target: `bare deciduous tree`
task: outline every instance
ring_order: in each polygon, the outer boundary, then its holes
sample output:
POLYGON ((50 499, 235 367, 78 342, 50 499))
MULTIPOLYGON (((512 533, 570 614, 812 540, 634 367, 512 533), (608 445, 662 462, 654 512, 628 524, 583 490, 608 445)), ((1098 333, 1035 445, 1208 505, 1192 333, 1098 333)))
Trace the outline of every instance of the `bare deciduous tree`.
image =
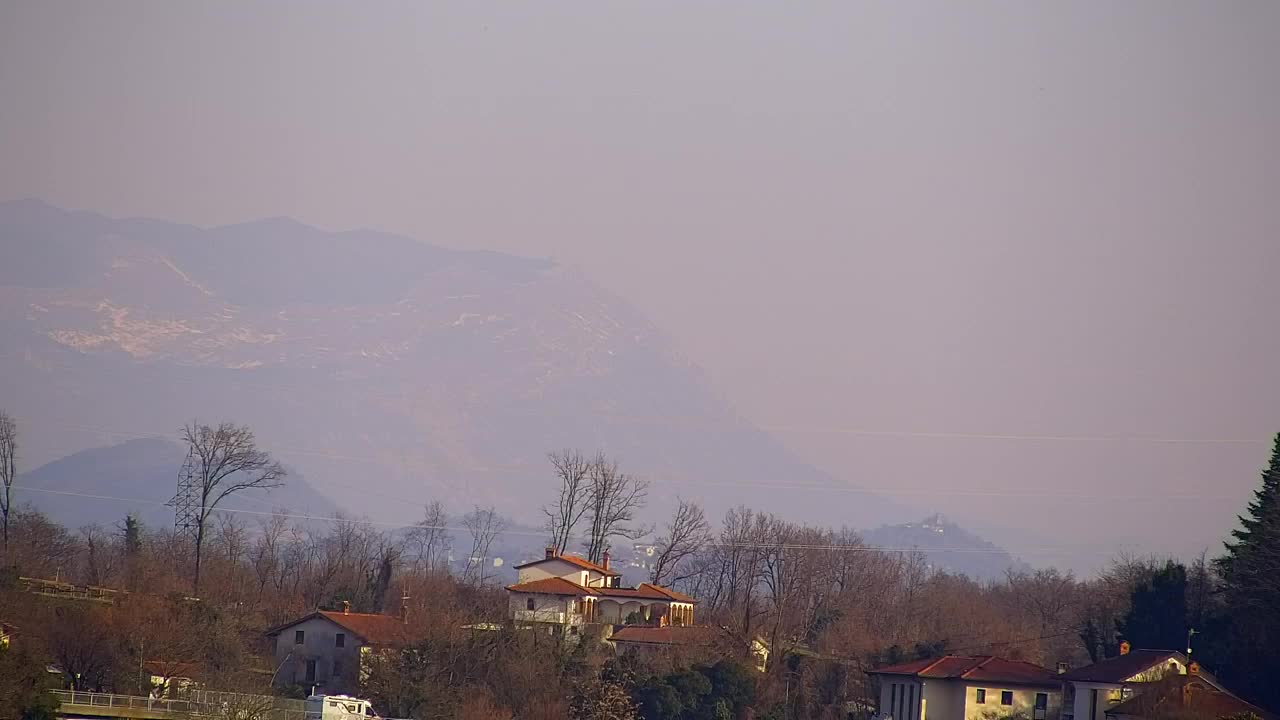
POLYGON ((3 537, 3 547, 7 552, 9 541, 9 524, 12 507, 12 489, 16 476, 17 426, 13 418, 0 410, 0 482, 3 486, 0 491, 0 533, 3 537))
POLYGON ((620 537, 634 540, 648 534, 652 528, 634 525, 636 513, 643 508, 647 500, 648 482, 622 472, 615 461, 611 461, 602 454, 596 457, 589 467, 586 512, 589 527, 586 539, 587 559, 594 563, 601 563, 603 554, 609 549, 611 538, 620 537))
POLYGON ((701 507, 695 503, 680 499, 674 515, 666 527, 666 534, 658 540, 658 551, 649 577, 652 583, 662 585, 682 581, 694 571, 689 567, 691 559, 700 552, 710 539, 710 527, 701 507))
POLYGON ((448 516, 441 502, 433 501, 425 505, 423 518, 410 531, 407 539, 409 551, 412 555, 417 569, 429 575, 448 571, 448 557, 452 547, 452 536, 447 528, 448 516))
POLYGON ((252 429, 224 422, 215 428, 192 423, 183 429, 183 437, 198 464, 195 469, 200 501, 196 514, 195 563, 192 594, 199 595, 202 554, 209 518, 218 504, 228 496, 251 489, 268 489, 280 486, 287 473, 283 467, 266 452, 258 448, 252 429))
POLYGON ((463 518, 463 524, 472 538, 471 550, 468 557, 464 574, 465 579, 477 585, 483 584, 488 558, 493 541, 506 527, 506 522, 493 507, 483 508, 476 506, 474 510, 463 518))
POLYGON ((558 498, 555 504, 546 506, 542 509, 547 518, 547 528, 550 536, 549 541, 558 555, 565 552, 575 529, 588 509, 589 479, 593 465, 605 462, 602 454, 594 460, 589 460, 579 452, 566 449, 560 452, 549 453, 548 457, 555 471, 559 484, 558 498))

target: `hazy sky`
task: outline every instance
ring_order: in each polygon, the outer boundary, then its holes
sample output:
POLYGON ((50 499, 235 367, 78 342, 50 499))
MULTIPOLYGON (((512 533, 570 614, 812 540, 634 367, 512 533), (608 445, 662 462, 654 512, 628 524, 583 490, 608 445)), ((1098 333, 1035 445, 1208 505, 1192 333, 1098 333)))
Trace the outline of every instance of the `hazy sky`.
POLYGON ((738 408, 834 475, 914 499, 921 488, 948 493, 947 506, 972 517, 1032 529, 1057 512, 1043 493, 1074 494, 1090 524, 1135 522, 1135 535, 1199 521, 1223 529, 1255 484, 1270 433, 1280 429, 1280 2, 611 3, 14 3, 0 4, 0 199, 35 196, 63 206, 211 224, 286 214, 328 228, 375 227, 446 245, 556 257, 636 304, 701 365, 738 408), (939 437, 935 434, 1231 440, 1224 443, 939 437))

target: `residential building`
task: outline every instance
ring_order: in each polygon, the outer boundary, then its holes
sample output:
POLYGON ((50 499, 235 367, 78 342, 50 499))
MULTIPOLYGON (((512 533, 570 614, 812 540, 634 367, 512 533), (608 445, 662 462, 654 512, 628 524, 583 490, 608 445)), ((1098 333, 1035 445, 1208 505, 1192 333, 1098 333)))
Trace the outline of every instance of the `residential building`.
POLYGON ((608 552, 599 565, 578 557, 556 554, 554 548, 547 548, 543 558, 516 566, 519 582, 508 587, 510 617, 517 623, 541 623, 567 630, 570 634, 578 634, 583 626, 590 624, 663 626, 668 625, 688 626, 694 623, 694 599, 676 591, 648 583, 642 583, 636 587, 622 587, 622 574, 610 569, 608 552))
POLYGON ((880 681, 879 717, 897 720, 991 720, 1019 715, 1031 720, 1056 720, 1061 712, 1061 684, 1054 672, 1034 664, 991 656, 962 656, 949 655, 884 667, 868 672, 880 681))
MULTIPOLYGON (((1134 649, 1127 642, 1121 644, 1119 656, 1069 671, 1058 677, 1063 681, 1066 700, 1065 720, 1105 720, 1107 713, 1116 706, 1140 693, 1144 687, 1169 675, 1187 675, 1189 662, 1184 653, 1167 650, 1134 649)), ((1202 674, 1205 682, 1222 689, 1210 675, 1202 674)))
POLYGON ((367 664, 369 653, 404 647, 410 642, 405 611, 398 617, 380 614, 350 612, 350 602, 344 602, 342 611, 319 610, 268 631, 267 636, 275 638, 275 684, 280 685, 301 685, 310 692, 314 689, 329 694, 355 692, 367 664))
MULTIPOLYGON (((736 639, 725 629, 709 626, 685 626, 671 625, 660 627, 630 625, 617 629, 608 639, 614 646, 618 656, 628 655, 644 659, 663 658, 681 662, 712 661, 740 650, 745 643, 736 639)), ((756 669, 761 672, 766 671, 769 654, 768 646, 759 637, 751 641, 751 653, 754 658, 756 669)))
POLYGON ((1264 720, 1276 720, 1274 715, 1237 697, 1222 689, 1199 674, 1195 662, 1189 664, 1187 674, 1170 676, 1163 680, 1148 684, 1141 693, 1110 708, 1106 713, 1107 720, 1152 720, 1159 718, 1179 717, 1185 720, 1216 720, 1232 716, 1253 715, 1264 720))

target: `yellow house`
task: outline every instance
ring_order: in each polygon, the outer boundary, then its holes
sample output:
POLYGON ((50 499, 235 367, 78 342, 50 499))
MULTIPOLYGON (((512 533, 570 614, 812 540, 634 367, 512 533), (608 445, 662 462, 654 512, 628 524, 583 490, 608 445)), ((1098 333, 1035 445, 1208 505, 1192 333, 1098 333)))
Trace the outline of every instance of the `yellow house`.
POLYGON ((879 718, 898 720, 1004 720, 1009 717, 1028 720, 1055 720, 1059 717, 1062 703, 1061 682, 1053 672, 1034 664, 991 656, 960 656, 948 655, 879 668, 868 673, 880 681, 879 718))

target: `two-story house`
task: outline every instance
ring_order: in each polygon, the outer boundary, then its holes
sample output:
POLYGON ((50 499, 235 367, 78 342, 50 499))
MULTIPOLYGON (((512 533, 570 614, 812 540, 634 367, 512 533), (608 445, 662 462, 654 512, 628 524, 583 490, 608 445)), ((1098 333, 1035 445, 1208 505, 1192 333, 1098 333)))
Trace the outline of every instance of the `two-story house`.
POLYGON ((511 619, 518 623, 543 623, 566 628, 570 634, 576 634, 587 624, 678 626, 693 625, 695 600, 679 592, 645 582, 636 587, 622 587, 622 574, 611 570, 607 552, 599 565, 578 557, 556 554, 553 548, 548 548, 543 558, 516 566, 519 574, 517 583, 507 587, 511 619))
POLYGON ((897 720, 989 720, 1021 715, 1029 720, 1053 720, 1059 717, 1061 706, 1061 682, 1053 672, 1034 664, 990 656, 960 656, 949 655, 884 667, 868 672, 880 681, 879 717, 897 720))
POLYGON ((327 694, 338 694, 355 692, 370 652, 407 646, 410 641, 405 614, 398 617, 380 614, 350 612, 350 602, 344 602, 342 611, 319 610, 268 631, 267 635, 275 640, 276 685, 301 685, 310 692, 311 686, 327 694))
MULTIPOLYGON (((1182 652, 1168 650, 1130 649, 1129 643, 1123 642, 1118 656, 1069 671, 1059 676, 1063 683, 1068 706, 1065 714, 1069 720, 1105 720, 1108 713, 1116 706, 1142 692, 1144 688, 1170 675, 1187 675, 1190 662, 1182 652)), ((1206 673, 1200 673, 1203 682, 1222 689, 1214 678, 1206 673)))

